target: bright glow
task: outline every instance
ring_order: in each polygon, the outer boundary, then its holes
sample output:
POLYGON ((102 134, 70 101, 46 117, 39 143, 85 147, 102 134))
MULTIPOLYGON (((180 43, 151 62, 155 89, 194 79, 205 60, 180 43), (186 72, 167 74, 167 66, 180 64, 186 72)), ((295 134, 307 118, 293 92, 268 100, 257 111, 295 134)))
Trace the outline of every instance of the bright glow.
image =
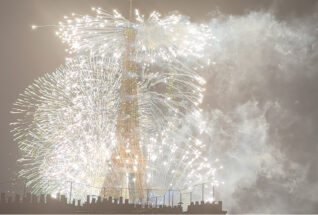
POLYGON ((124 35, 125 28, 133 28, 137 30, 136 40, 134 44, 135 54, 133 61, 137 63, 137 73, 128 73, 132 77, 138 77, 138 109, 141 139, 140 144, 147 162, 145 178, 149 188, 156 187, 161 194, 170 188, 177 189, 187 188, 197 183, 214 180, 215 169, 205 153, 205 144, 198 138, 204 131, 200 107, 202 101, 205 81, 201 74, 205 68, 199 65, 206 64, 204 50, 210 47, 211 32, 207 27, 190 23, 188 19, 177 14, 161 18, 159 13, 153 12, 147 21, 138 13, 136 23, 131 23, 116 11, 111 14, 99 8, 91 8, 98 14, 94 17, 72 14, 72 18, 65 16, 65 22, 60 22, 56 35, 69 46, 66 51, 75 54, 66 60, 66 65, 38 79, 28 87, 15 104, 13 110, 18 119, 13 124, 13 132, 22 154, 20 176, 27 178, 29 187, 36 193, 67 193, 69 189, 69 181, 73 181, 73 198, 85 198, 87 194, 98 195, 105 179, 114 169, 111 157, 117 142, 116 129, 121 83, 122 63, 126 45, 124 35))

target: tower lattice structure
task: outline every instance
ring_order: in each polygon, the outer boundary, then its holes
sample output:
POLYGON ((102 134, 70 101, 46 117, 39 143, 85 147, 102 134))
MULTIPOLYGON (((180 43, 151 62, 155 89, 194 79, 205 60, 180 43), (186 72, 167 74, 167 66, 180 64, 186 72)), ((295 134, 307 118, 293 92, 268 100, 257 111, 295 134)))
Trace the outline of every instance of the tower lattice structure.
POLYGON ((101 191, 102 196, 112 195, 115 198, 121 197, 129 199, 134 201, 144 199, 144 194, 143 179, 145 168, 146 159, 144 158, 140 144, 140 135, 138 111, 137 69, 137 66, 134 60, 135 52, 134 45, 137 31, 132 28, 128 28, 124 31, 124 35, 126 43, 126 49, 123 58, 123 69, 121 81, 119 111, 117 121, 117 144, 112 156, 112 162, 113 166, 110 174, 105 180, 104 185, 105 189, 101 191))

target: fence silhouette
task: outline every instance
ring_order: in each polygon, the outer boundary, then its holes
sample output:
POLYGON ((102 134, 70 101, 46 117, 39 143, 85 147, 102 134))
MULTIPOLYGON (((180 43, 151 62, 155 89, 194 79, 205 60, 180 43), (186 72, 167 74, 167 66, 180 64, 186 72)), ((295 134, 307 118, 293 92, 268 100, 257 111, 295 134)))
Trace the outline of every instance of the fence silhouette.
MULTIPOLYGON (((171 189, 149 188, 143 189, 146 198, 142 200, 143 203, 152 204, 161 204, 171 206, 182 202, 186 205, 190 205, 191 202, 200 201, 205 201, 208 194, 210 198, 212 196, 214 197, 207 200, 211 201, 215 201, 215 192, 214 185, 211 186, 211 183, 199 183, 191 186, 191 188, 176 189, 170 188, 171 189), (206 189, 213 192, 208 193, 206 189), (206 185, 210 184, 210 188, 206 185)), ((83 194, 80 198, 77 194, 76 198, 85 199, 86 195, 90 195, 94 196, 99 195, 101 190, 114 190, 112 189, 122 190, 122 194, 124 189, 129 189, 129 192, 135 193, 137 191, 130 188, 113 187, 111 186, 103 187, 99 187, 93 186, 89 184, 72 181, 63 181, 59 179, 47 179, 45 180, 41 180, 48 184, 56 184, 65 189, 59 190, 59 193, 66 195, 71 202, 74 196, 72 192, 76 192, 76 188, 81 190, 83 194)), ((0 184, 15 184, 14 188, 12 193, 18 193, 22 195, 22 196, 26 194, 31 189, 32 191, 32 186, 26 186, 26 181, 22 179, 8 181, 4 182, 0 182, 0 184), (21 183, 20 184, 20 189, 15 189, 18 188, 17 183, 21 183), (21 189, 22 185, 24 189, 21 189)), ((38 190, 37 194, 46 193, 51 193, 50 190, 45 190, 45 186, 43 190, 38 190)), ((141 201, 138 199, 131 199, 129 200, 135 203, 139 203, 141 201)))
POLYGON ((121 197, 118 199, 113 199, 112 197, 106 198, 96 197, 98 198, 92 198, 88 195, 86 201, 82 205, 81 200, 74 200, 70 203, 65 195, 59 195, 55 198, 52 198, 51 195, 42 195, 38 196, 28 193, 21 198, 17 193, 13 200, 12 196, 8 196, 4 193, 1 193, 0 206, 0 213, 3 214, 72 214, 76 213, 99 214, 180 214, 184 213, 191 214, 226 214, 226 211, 222 210, 222 201, 215 201, 211 203, 202 201, 200 202, 191 202, 186 211, 182 210, 181 202, 176 206, 157 205, 137 204, 129 203, 129 200, 121 197))

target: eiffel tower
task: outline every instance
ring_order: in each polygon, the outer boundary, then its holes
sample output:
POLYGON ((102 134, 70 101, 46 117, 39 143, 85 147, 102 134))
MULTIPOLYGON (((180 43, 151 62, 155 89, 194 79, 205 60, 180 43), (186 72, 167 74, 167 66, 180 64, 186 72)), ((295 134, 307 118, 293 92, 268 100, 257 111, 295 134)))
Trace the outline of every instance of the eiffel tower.
MULTIPOLYGON (((133 27, 128 27, 123 32, 126 44, 122 67, 123 68, 120 92, 120 99, 116 133, 117 137, 117 145, 113 151, 112 160, 113 166, 111 172, 104 181, 104 188, 101 192, 101 196, 107 197, 112 196, 115 198, 123 197, 125 199, 129 199, 133 201, 138 200, 142 200, 144 197, 143 178, 145 170, 146 159, 144 158, 140 144, 140 131, 139 126, 138 103, 137 76, 137 66, 134 60, 135 52, 135 48, 134 48, 137 31, 133 27)), ((132 0, 130 0, 130 22, 132 15, 132 0)))

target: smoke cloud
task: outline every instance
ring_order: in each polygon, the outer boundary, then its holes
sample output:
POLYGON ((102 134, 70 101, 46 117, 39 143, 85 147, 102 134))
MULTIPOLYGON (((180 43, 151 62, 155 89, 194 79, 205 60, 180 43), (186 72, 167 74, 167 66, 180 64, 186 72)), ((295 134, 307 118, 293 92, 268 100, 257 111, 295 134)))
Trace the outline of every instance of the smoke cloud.
POLYGON ((245 15, 237 16, 216 15, 209 23, 215 37, 215 42, 211 51, 214 67, 207 77, 207 90, 204 102, 205 116, 208 120, 207 131, 211 136, 206 141, 211 156, 219 158, 225 169, 218 172, 218 177, 226 183, 217 188, 217 197, 224 201, 224 207, 232 213, 318 213, 318 207, 318 165, 317 147, 318 119, 317 99, 318 85, 318 46, 317 42, 318 30, 318 13, 295 19, 281 20, 275 16, 275 12, 252 12, 245 15))

